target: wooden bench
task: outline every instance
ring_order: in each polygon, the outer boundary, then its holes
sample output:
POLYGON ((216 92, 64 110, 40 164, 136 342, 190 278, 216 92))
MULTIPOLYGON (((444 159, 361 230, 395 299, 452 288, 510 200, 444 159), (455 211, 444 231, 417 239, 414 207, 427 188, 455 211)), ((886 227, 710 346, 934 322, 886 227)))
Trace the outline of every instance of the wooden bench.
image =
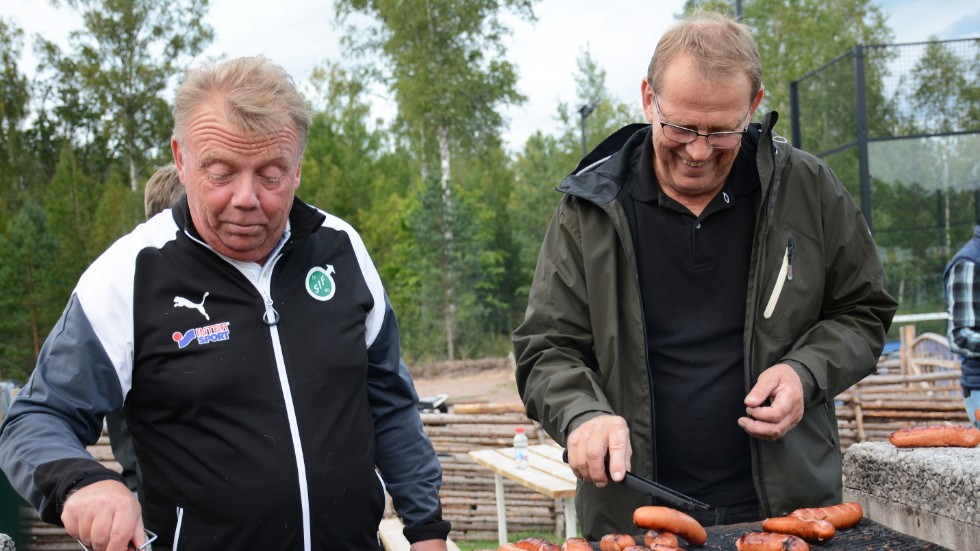
MULTIPOLYGON (((379 533, 383 546, 386 551, 409 551, 410 544, 403 534, 404 525, 398 517, 386 517, 381 522, 379 529, 379 533)), ((460 551, 458 546, 450 539, 447 539, 447 549, 450 551, 460 551)))

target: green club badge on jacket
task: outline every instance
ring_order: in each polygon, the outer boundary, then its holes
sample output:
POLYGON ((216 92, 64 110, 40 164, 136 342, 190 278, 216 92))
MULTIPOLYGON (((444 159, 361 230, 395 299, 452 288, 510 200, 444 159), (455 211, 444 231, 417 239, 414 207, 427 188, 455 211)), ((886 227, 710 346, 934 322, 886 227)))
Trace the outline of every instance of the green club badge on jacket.
POLYGON ((334 267, 328 264, 323 268, 318 266, 311 269, 306 276, 306 289, 310 296, 319 301, 328 301, 334 296, 336 289, 336 285, 333 276, 335 272, 334 267))

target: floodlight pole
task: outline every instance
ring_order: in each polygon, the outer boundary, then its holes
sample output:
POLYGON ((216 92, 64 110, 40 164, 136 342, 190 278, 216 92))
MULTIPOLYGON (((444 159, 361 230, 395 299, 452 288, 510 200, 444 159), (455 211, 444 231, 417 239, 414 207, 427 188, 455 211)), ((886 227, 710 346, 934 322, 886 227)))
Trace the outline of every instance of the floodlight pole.
POLYGON ((854 65, 855 99, 856 139, 858 159, 859 179, 859 186, 862 212, 868 225, 870 231, 874 231, 872 216, 871 180, 869 165, 869 157, 868 144, 869 132, 866 99, 865 64, 865 54, 864 45, 854 45, 853 51, 854 65))

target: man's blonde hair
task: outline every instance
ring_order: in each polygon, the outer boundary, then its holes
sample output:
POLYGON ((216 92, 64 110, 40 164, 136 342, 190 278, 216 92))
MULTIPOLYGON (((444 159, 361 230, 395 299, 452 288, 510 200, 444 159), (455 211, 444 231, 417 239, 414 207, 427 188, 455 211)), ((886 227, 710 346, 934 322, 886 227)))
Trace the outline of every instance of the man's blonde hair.
POLYGON ((748 100, 753 102, 762 86, 762 76, 761 57, 749 27, 727 16, 718 13, 705 12, 694 15, 674 25, 661 38, 649 65, 647 79, 653 90, 659 93, 663 86, 663 74, 671 61, 684 54, 692 55, 700 71, 707 75, 729 75, 741 72, 749 77, 751 88, 748 100))
POLYGON ((145 215, 147 219, 164 210, 171 207, 174 203, 184 195, 184 189, 179 177, 178 171, 175 164, 171 163, 157 169, 153 175, 146 181, 144 192, 145 215))
POLYGON ((174 122, 174 136, 179 144, 183 144, 187 125, 196 110, 209 99, 222 98, 230 122, 246 134, 275 135, 285 126, 291 123, 299 138, 300 152, 304 151, 312 115, 307 102, 297 89, 291 77, 282 67, 261 56, 240 58, 218 63, 210 62, 187 72, 176 93, 173 112, 174 122))

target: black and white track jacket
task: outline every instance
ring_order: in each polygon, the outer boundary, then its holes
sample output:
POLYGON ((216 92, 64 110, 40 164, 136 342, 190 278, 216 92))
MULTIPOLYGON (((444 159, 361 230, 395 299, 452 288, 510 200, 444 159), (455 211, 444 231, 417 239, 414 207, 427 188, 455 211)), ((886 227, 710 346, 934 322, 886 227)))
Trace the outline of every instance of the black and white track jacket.
POLYGON ((276 549, 343 550, 378 549, 377 534, 387 488, 412 540, 445 538, 450 528, 440 515, 441 468, 416 410, 417 395, 400 355, 397 323, 375 268, 358 234, 346 222, 295 200, 285 236, 265 265, 235 262, 214 252, 195 232, 185 202, 152 218, 113 245, 84 272, 63 314, 44 345, 35 372, 12 405, 0 433, 0 464, 15 488, 51 523, 60 524, 61 507, 71 489, 118 475, 100 466, 84 448, 99 440, 105 414, 123 407, 133 435, 143 476, 139 492, 146 528, 159 534, 155 549, 276 549))

